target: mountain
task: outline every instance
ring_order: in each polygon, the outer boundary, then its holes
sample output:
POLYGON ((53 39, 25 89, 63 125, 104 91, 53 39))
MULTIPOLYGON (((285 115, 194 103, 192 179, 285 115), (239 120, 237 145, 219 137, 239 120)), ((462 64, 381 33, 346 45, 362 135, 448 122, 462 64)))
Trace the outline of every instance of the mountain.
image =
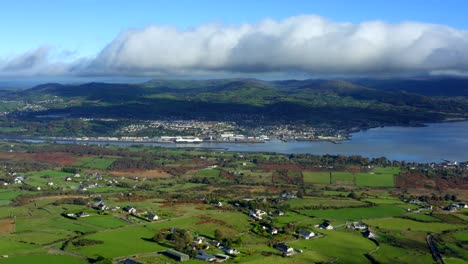
POLYGON ((450 97, 459 96, 468 97, 468 79, 464 78, 421 78, 419 79, 389 79, 385 80, 371 79, 364 79, 356 80, 355 83, 377 89, 398 91, 398 90, 429 96, 441 96, 450 97))
POLYGON ((133 119, 156 119, 167 118, 223 120, 255 125, 286 123, 306 123, 311 125, 347 129, 358 127, 363 128, 386 125, 410 125, 456 118, 466 118, 468 111, 468 101, 465 95, 467 81, 461 79, 447 80, 443 79, 425 80, 305 80, 267 81, 252 79, 221 79, 217 80, 155 80, 138 84, 89 83, 78 85, 64 85, 55 83, 43 84, 27 90, 9 92, 9 98, 19 98, 33 102, 50 98, 60 98, 62 102, 45 105, 46 110, 22 113, 21 118, 32 122, 43 116, 94 117, 133 119), (450 84, 450 88, 445 91, 444 84, 450 84), (424 90, 423 85, 430 88, 424 90))

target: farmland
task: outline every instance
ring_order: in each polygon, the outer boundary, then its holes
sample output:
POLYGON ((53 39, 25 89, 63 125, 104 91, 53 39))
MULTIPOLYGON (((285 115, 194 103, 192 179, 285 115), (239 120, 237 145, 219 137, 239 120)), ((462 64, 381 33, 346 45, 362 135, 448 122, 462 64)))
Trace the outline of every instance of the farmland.
MULTIPOLYGON (((224 253, 222 249, 211 244, 213 239, 238 251, 228 262, 239 263, 371 263, 370 259, 383 263, 433 263, 425 238, 428 232, 433 233, 447 263, 456 263, 468 257, 464 251, 467 239, 466 230, 468 218, 466 208, 450 212, 442 209, 455 203, 454 193, 463 195, 463 190, 450 190, 429 195, 419 196, 397 187, 397 182, 402 172, 400 167, 379 165, 359 166, 355 164, 325 170, 311 161, 321 157, 299 157, 295 160, 276 154, 251 154, 223 153, 205 150, 177 150, 142 147, 104 147, 18 144, 16 152, 0 152, 0 160, 4 165, 0 172, 1 185, 0 192, 0 257, 0 263, 71 263, 118 262, 126 258, 133 258, 143 263, 174 263, 171 259, 159 253, 168 249, 177 249, 193 256, 194 250, 203 248, 210 254, 224 253), (377 236, 374 241, 365 237, 362 230, 355 230, 349 225, 357 221, 377 236), (274 247, 280 242, 294 248, 296 255, 285 257, 274 247), (311 239, 304 239, 298 234, 302 229, 316 233, 311 239), (181 244, 176 233, 191 240, 181 244), (150 219, 149 215, 157 215, 157 219, 150 219), (192 242, 201 237, 204 242, 192 242)), ((188 263, 203 263, 192 258, 188 263)), ((429 193, 424 188, 416 192, 429 193)))

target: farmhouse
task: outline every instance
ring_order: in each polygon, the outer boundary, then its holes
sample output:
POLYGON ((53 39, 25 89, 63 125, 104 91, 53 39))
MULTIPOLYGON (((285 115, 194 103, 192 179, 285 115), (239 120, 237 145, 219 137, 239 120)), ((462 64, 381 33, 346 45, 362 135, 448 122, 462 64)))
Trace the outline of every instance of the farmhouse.
POLYGON ((323 222, 323 223, 319 225, 319 227, 320 229, 333 230, 334 228, 331 224, 327 222, 323 222))
POLYGON ((361 223, 357 222, 352 222, 352 223, 347 225, 347 226, 349 229, 360 230, 366 230, 367 228, 367 226, 361 223))
POLYGON ((88 217, 91 215, 85 212, 80 212, 76 214, 76 217, 88 217))
POLYGON ((276 228, 272 228, 269 230, 269 234, 274 235, 278 234, 278 230, 276 228))
POLYGON ((174 259, 178 261, 184 262, 182 261, 188 261, 190 259, 189 255, 183 253, 172 249, 170 249, 164 252, 165 255, 174 259))
POLYGON ((127 206, 123 208, 124 211, 130 213, 130 214, 132 213, 136 213, 137 209, 132 206, 127 206))
POLYGON ((229 255, 238 255, 240 252, 237 250, 232 248, 224 247, 220 247, 220 249, 224 252, 229 255))
POLYGON ((315 236, 314 232, 313 232, 306 230, 302 230, 297 233, 303 238, 306 239, 306 240, 311 238, 315 236))
POLYGON ((152 221, 158 220, 160 218, 155 214, 151 214, 153 213, 149 214, 148 213, 147 219, 151 220, 152 221))
POLYGON ((367 230, 362 233, 364 237, 371 239, 373 239, 377 238, 377 235, 368 230, 367 230))
POLYGON ((280 251, 281 251, 284 256, 289 256, 293 255, 294 251, 295 250, 291 247, 290 247, 283 243, 282 243, 275 245, 275 249, 279 250, 280 251))

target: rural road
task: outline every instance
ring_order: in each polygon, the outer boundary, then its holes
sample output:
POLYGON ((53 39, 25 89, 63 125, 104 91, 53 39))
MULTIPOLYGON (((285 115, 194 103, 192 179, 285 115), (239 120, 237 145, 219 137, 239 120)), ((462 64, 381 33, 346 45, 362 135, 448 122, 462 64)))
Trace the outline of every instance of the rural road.
POLYGON ((429 247, 434 258, 438 264, 444 264, 444 261, 439 251, 438 250, 436 245, 434 241, 433 242, 433 237, 432 235, 428 235, 426 239, 429 247))

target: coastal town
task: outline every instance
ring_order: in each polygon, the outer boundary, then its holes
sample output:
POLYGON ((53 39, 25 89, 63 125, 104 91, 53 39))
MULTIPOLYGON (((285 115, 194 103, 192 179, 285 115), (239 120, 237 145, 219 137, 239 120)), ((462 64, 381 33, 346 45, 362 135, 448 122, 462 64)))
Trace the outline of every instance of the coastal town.
MULTIPOLYGON (((157 121, 143 121, 125 126, 115 131, 114 136, 85 137, 48 137, 47 140, 66 141, 73 141, 128 142, 170 143, 199 143, 203 142, 226 143, 262 143, 273 139, 283 141, 297 140, 298 141, 328 141, 336 143, 349 138, 343 131, 336 132, 331 129, 324 129, 307 126, 287 125, 248 128, 240 126, 233 122, 204 121, 196 120, 159 120, 157 121), (152 137, 144 135, 149 134, 156 129, 163 135, 152 137)), ((117 121, 107 119, 104 121, 117 121)), ((91 119, 85 119, 85 121, 91 121, 91 119)))

